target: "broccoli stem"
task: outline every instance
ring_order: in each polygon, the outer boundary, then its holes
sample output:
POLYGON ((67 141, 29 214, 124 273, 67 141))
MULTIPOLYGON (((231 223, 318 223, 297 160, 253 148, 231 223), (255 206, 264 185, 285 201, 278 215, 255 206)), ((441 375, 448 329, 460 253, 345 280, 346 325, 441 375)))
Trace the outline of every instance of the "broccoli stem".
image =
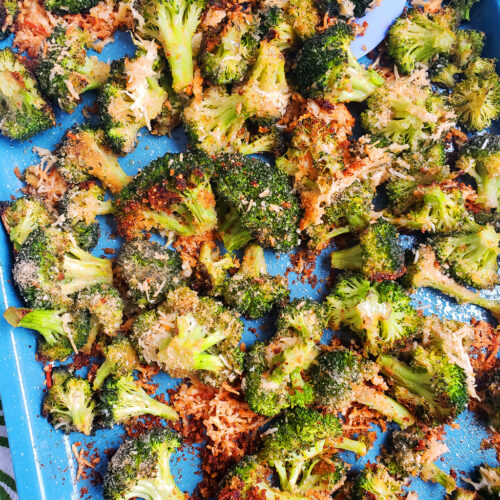
POLYGON ((332 252, 331 257, 331 264, 332 268, 336 269, 353 270, 360 270, 362 266, 363 250, 359 244, 354 247, 342 250, 332 252))
POLYGON ((96 56, 86 57, 86 61, 84 66, 78 69, 78 73, 80 73, 85 76, 87 83, 83 91, 84 92, 96 89, 100 87, 107 81, 109 74, 110 66, 106 63, 98 60, 96 56))
POLYGON ((14 243, 16 250, 19 250, 20 246, 25 242, 28 237, 38 226, 37 220, 33 217, 34 213, 33 209, 30 207, 28 212, 22 219, 21 223, 16 225, 10 229, 9 234, 10 240, 14 243))
POLYGON ((189 217, 194 217, 196 224, 199 228, 199 232, 205 232, 203 228, 211 229, 217 225, 217 218, 215 210, 209 202, 205 208, 200 201, 200 191, 196 189, 194 190, 185 190, 182 192, 183 198, 183 204, 189 209, 189 213, 184 214, 189 217))
POLYGON ((330 444, 336 448, 341 449, 348 451, 354 452, 357 456, 364 456, 367 451, 366 445, 360 441, 358 441, 343 437, 343 438, 332 440, 330 444))
POLYGON ((404 429, 414 424, 415 423, 415 419, 405 407, 384 394, 370 387, 365 386, 362 390, 358 391, 355 396, 357 402, 375 410, 389 419, 399 424, 404 429))
POLYGON ((178 219, 175 215, 168 214, 164 212, 144 211, 143 214, 146 219, 152 221, 154 225, 168 231, 172 231, 182 236, 190 236, 194 235, 196 231, 192 226, 180 223, 178 219))
POLYGON ((426 463, 423 467, 420 473, 421 480, 428 481, 438 483, 446 489, 446 493, 451 494, 456 488, 456 482, 453 477, 448 474, 442 470, 433 463, 426 463))
POLYGON ((257 278, 268 273, 263 248, 258 245, 250 245, 245 251, 240 268, 236 274, 238 276, 257 278))
POLYGON ((73 425, 81 432, 87 435, 90 434, 93 418, 93 411, 92 407, 89 407, 88 402, 79 391, 70 391, 67 397, 67 404, 73 425))
POLYGON ((98 205, 98 209, 97 210, 96 215, 105 215, 110 214, 113 212, 114 208, 113 203, 110 199, 106 201, 100 201, 98 205))
POLYGON ((227 251, 231 253, 243 247, 254 238, 241 226, 240 219, 235 209, 231 208, 226 214, 219 226, 219 231, 222 237, 224 245, 227 251))
POLYGON ((480 173, 473 169, 467 172, 467 173, 473 177, 476 182, 478 195, 476 202, 479 205, 491 209, 496 209, 496 211, 500 211, 499 203, 500 185, 500 177, 489 176, 487 172, 482 172, 480 173))
POLYGON ((272 133, 268 133, 260 136, 256 139, 248 144, 244 144, 238 148, 238 152, 243 155, 249 155, 267 152, 272 152, 275 146, 275 139, 272 133))
POLYGON ((93 390, 99 390, 107 377, 115 371, 116 366, 115 362, 108 359, 105 360, 98 369, 95 376, 93 383, 93 390))

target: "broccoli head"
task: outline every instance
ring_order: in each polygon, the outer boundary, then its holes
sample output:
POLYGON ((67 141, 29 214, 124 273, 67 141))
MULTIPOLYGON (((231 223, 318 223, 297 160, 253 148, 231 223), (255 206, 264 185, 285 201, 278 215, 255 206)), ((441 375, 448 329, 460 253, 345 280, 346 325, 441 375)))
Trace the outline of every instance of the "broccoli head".
POLYGON ((296 43, 296 35, 292 24, 292 20, 282 8, 276 5, 272 5, 259 12, 260 18, 258 33, 261 39, 264 39, 270 42, 282 51, 292 48, 296 43))
POLYGON ((363 17, 366 11, 372 3, 372 0, 316 0, 316 4, 322 16, 327 15, 330 17, 341 17, 346 19, 350 19, 353 17, 363 17))
POLYGON ((482 32, 474 30, 459 30, 456 35, 456 44, 450 56, 451 60, 461 69, 466 68, 469 63, 481 55, 484 45, 485 34, 482 32))
POLYGON ((127 290, 127 295, 135 305, 141 308, 153 306, 163 302, 168 292, 178 287, 185 285, 185 280, 182 275, 182 262, 178 253, 150 240, 133 240, 124 243, 120 250, 117 260, 117 275, 124 284, 127 290))
POLYGON ((368 463, 356 479, 354 483, 351 499, 356 500, 370 500, 374 499, 395 500, 399 499, 403 492, 402 483, 394 478, 382 464, 372 464, 368 463))
POLYGON ((317 27, 321 21, 321 17, 314 0, 290 0, 288 3, 287 15, 288 13, 288 21, 291 25, 295 33, 301 40, 305 40, 316 33, 317 27))
POLYGON ((44 0, 44 5, 45 9, 51 12, 61 15, 84 13, 87 12, 98 4, 98 0, 44 0))
POLYGON ((144 433, 139 437, 126 440, 119 448, 108 464, 108 470, 104 480, 104 499, 109 500, 120 500, 126 498, 163 498, 171 500, 186 500, 186 494, 182 493, 177 486, 170 470, 170 459, 172 455, 182 444, 180 436, 169 428, 157 428, 144 433))
POLYGON ((48 389, 43 402, 42 413, 48 420, 51 425, 56 429, 62 429, 65 433, 76 432, 80 432, 86 435, 90 435, 93 430, 93 424, 95 416, 95 404, 91 387, 88 381, 74 375, 64 367, 57 367, 52 370, 51 380, 52 384, 48 389))
POLYGON ((140 172, 134 179, 120 194, 116 201, 116 216, 119 234, 128 240, 141 236, 142 231, 154 230, 167 233, 172 232, 183 236, 200 235, 215 228, 217 221, 215 209, 215 201, 210 182, 214 162, 202 153, 186 153, 167 153, 154 161, 140 172))
POLYGON ((3 40, 8 37, 11 33, 17 16, 20 10, 17 0, 0 0, 0 40, 3 40))
POLYGON ((279 310, 276 328, 278 336, 296 336, 305 341, 319 342, 327 325, 327 316, 323 304, 311 299, 302 299, 295 299, 279 310))
POLYGON ((86 50, 91 47, 92 41, 88 33, 79 28, 69 28, 62 23, 55 27, 50 36, 46 39, 38 57, 35 70, 42 92, 57 103, 63 110, 69 113, 73 112, 80 101, 80 95, 87 91, 99 88, 105 83, 108 78, 110 69, 109 65, 98 60, 96 56, 88 56, 86 50))
POLYGON ((0 130, 3 135, 12 139, 25 140, 30 138, 37 134, 54 126, 55 122, 54 114, 50 106, 45 100, 39 90, 37 82, 21 58, 8 47, 0 51, 0 130))

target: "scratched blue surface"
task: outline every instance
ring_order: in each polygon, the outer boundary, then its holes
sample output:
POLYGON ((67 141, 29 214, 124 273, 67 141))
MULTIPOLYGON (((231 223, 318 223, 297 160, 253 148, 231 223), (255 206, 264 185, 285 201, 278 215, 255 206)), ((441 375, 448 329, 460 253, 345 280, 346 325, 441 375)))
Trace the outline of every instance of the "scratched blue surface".
MULTIPOLYGON (((101 451, 101 461, 96 470, 103 475, 106 469, 107 457, 102 451, 107 448, 117 447, 124 432, 121 428, 97 431, 96 435, 86 438, 78 434, 67 436, 52 429, 40 415, 44 376, 41 365, 35 361, 36 340, 33 332, 19 329, 13 332, 4 321, 0 321, 0 390, 8 431, 19 495, 22 500, 70 500, 80 498, 80 488, 87 487, 89 492, 86 498, 101 499, 102 488, 92 486, 89 481, 75 482, 75 463, 70 447, 76 441, 94 443, 94 447, 101 451)), ((58 112, 57 127, 38 136, 32 141, 21 144, 0 138, 0 164, 3 172, 0 185, 0 200, 7 200, 22 187, 13 172, 15 166, 23 169, 39 160, 31 149, 35 145, 51 149, 61 137, 65 129, 74 123, 83 121, 81 106, 71 116, 58 112)), ((451 467, 460 472, 467 472, 483 462, 495 463, 492 450, 480 450, 479 445, 486 436, 485 428, 466 412, 458 419, 459 429, 447 429, 447 441, 450 451, 438 465, 447 470, 451 467)), ((127 173, 132 174, 163 153, 185 150, 186 140, 182 130, 176 130, 170 138, 155 138, 144 131, 135 151, 120 161, 127 173)), ((500 0, 484 0, 472 10, 472 27, 486 31, 488 38, 485 54, 490 57, 500 57, 500 0)), ((443 316, 467 321, 472 317, 488 319, 482 310, 473 306, 459 306, 425 289, 415 296, 415 303, 443 316)), ((200 479, 199 462, 192 450, 185 449, 180 460, 171 461, 179 486, 185 491, 192 492, 200 479)), ((12 259, 6 235, 0 230, 0 253, 2 298, 5 305, 22 305, 10 282, 12 259)), ((128 34, 118 33, 114 44, 106 46, 100 58, 104 60, 115 59, 133 51, 128 34)), ((293 297, 322 298, 327 291, 321 281, 315 289, 294 281, 297 277, 290 273, 289 278, 293 297)), ((414 480, 410 489, 417 491, 422 499, 444 499, 442 488, 414 480)), ((271 274, 284 273, 290 261, 287 256, 276 257, 270 251, 266 255, 271 274)), ((119 247, 120 241, 107 238, 113 225, 103 220, 101 225, 103 236, 95 255, 100 255, 103 247, 119 247)), ((326 277, 329 271, 327 255, 319 256, 316 271, 320 279, 326 277)), ((159 375, 160 392, 172 387, 178 382, 165 375, 159 375)), ((248 346, 254 339, 248 328, 260 326, 261 322, 247 321, 244 339, 248 346)), ((357 464, 374 459, 384 438, 381 434, 369 455, 357 464)), ((84 104, 90 104, 95 96, 86 96, 84 104)), ((10 43, 10 39, 0 44, 1 48, 10 43)), ((499 297, 498 290, 487 293, 499 297)), ((372 16, 371 23, 376 22, 376 14, 372 16)))

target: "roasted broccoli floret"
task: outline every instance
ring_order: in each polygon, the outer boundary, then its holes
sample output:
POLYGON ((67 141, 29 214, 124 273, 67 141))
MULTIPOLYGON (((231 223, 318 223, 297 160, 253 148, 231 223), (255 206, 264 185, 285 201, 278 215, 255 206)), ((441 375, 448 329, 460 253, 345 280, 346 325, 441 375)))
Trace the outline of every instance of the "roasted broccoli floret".
POLYGON ((223 293, 226 276, 228 270, 237 266, 237 262, 231 253, 221 254, 215 244, 211 242, 204 242, 199 253, 198 261, 194 270, 193 284, 193 288, 197 291, 203 294, 213 296, 219 296, 223 293))
POLYGON ((461 149, 456 163, 456 167, 474 178, 476 185, 477 197, 474 201, 476 205, 486 210, 495 209, 499 212, 500 186, 500 136, 487 133, 483 135, 477 136, 468 141, 465 146, 461 149))
POLYGON ((63 24, 55 26, 51 34, 45 41, 40 51, 35 70, 42 92, 57 103, 65 112, 72 113, 80 101, 80 97, 84 92, 101 87, 108 78, 110 69, 109 65, 98 60, 96 56, 88 56, 86 52, 91 46, 92 41, 88 33, 79 28, 69 28, 63 24))
POLYGON ((23 297, 29 306, 35 308, 55 308, 69 306, 73 303, 72 294, 98 283, 104 283, 111 284, 112 280, 111 260, 96 257, 76 246, 72 235, 55 227, 39 228, 32 232, 19 251, 13 270, 14 279, 23 297))
POLYGON ((139 7, 140 21, 137 28, 139 33, 143 36, 157 41, 162 47, 171 69, 173 82, 172 87, 178 93, 184 92, 193 82, 193 60, 192 39, 200 20, 201 15, 205 7, 205 0, 140 0, 139 7))
POLYGON ((336 101, 345 102, 355 101, 360 102, 365 100, 379 87, 384 84, 385 79, 374 70, 364 68, 356 59, 350 50, 349 46, 354 37, 352 27, 344 22, 338 22, 337 24, 317 33, 306 40, 296 56, 291 75, 293 81, 302 95, 309 97, 325 96, 336 101))
POLYGON ((372 0, 316 0, 316 3, 322 15, 326 14, 330 17, 340 17, 348 19, 355 17, 362 17, 372 2, 372 0))
POLYGON ((286 174, 274 168, 264 161, 249 157, 245 157, 238 155, 223 155, 217 158, 217 175, 215 182, 217 195, 221 200, 237 212, 242 228, 246 230, 264 247, 271 247, 280 252, 286 252, 297 246, 298 242, 297 228, 299 215, 299 208, 297 200, 289 186, 286 174))
POLYGON ((82 183, 94 178, 100 179, 104 187, 115 193, 121 191, 132 179, 123 170, 120 166, 116 156, 105 143, 104 133, 102 129, 95 129, 87 125, 73 127, 67 131, 55 154, 57 161, 57 169, 64 179, 72 184, 82 183))
POLYGON ((218 225, 218 231, 227 251, 231 253, 242 248, 253 239, 251 234, 243 228, 237 212, 234 208, 230 208, 219 200, 217 203, 218 225))
POLYGON ((495 60, 477 58, 471 62, 465 71, 465 78, 453 88, 450 98, 450 102, 457 116, 459 122, 468 129, 474 131, 479 131, 489 127, 493 121, 500 117, 500 77, 495 71, 495 60))
POLYGON ((373 93, 367 101, 367 108, 362 114, 362 126, 373 135, 380 137, 389 143, 408 144, 413 151, 421 149, 427 143, 443 137, 449 129, 455 125, 453 112, 448 107, 443 97, 433 93, 426 80, 416 80, 411 77, 402 77, 387 82, 373 93))
POLYGON ((390 420, 396 422, 404 428, 414 424, 415 420, 406 408, 376 389, 366 383, 376 377, 378 370, 375 364, 364 359, 352 350, 342 348, 323 352, 316 358, 307 374, 313 386, 316 404, 332 412, 346 410, 354 401, 376 410, 390 420))
POLYGON ((100 331, 109 336, 115 336, 120 328, 123 318, 123 313, 124 305, 118 291, 112 286, 105 284, 97 284, 78 293, 77 303, 78 307, 88 310, 99 326, 100 331))
POLYGON ((212 85, 228 85, 240 82, 245 76, 250 65, 254 58, 258 43, 255 31, 255 24, 251 15, 244 12, 236 12, 223 24, 217 29, 208 29, 204 31, 200 53, 200 62, 203 75, 212 85))
POLYGON ((47 207, 41 199, 26 196, 17 199, 12 202, 6 202, 0 205, 0 217, 12 243, 15 251, 18 251, 29 236, 35 229, 50 226, 55 220, 54 214, 50 213, 47 207))
POLYGON ((400 498, 403 491, 401 482, 396 480, 382 464, 372 464, 368 463, 358 477, 357 477, 353 486, 352 496, 352 500, 370 500, 374 499, 387 500, 396 500, 400 498))
POLYGON ((9 307, 4 314, 5 320, 14 327, 20 327, 35 330, 44 338, 39 342, 38 353, 51 360, 63 360, 73 353, 77 353, 86 343, 91 331, 91 324, 89 314, 83 310, 51 310, 33 309, 9 307))
POLYGON ((479 483, 470 482, 478 492, 480 499, 491 500, 498 497, 500 494, 500 467, 494 467, 484 464, 478 467, 479 477, 479 483))
POLYGON ((85 250, 95 247, 98 242, 99 234, 99 224, 96 220, 97 215, 104 215, 112 213, 113 209, 112 200, 104 200, 105 191, 94 182, 89 182, 74 187, 65 192, 58 204, 58 209, 60 214, 64 215, 65 227, 73 233, 78 246, 85 250))
POLYGON ((316 33, 317 27, 321 21, 321 17, 315 4, 314 0, 290 0, 288 3, 287 13, 289 22, 297 36, 303 41, 316 33))
POLYGON ((497 367, 489 376, 487 385, 481 393, 481 398, 480 408, 487 415, 489 424, 498 432, 500 429, 500 368, 497 367))
POLYGON ((193 291, 184 286, 168 293, 166 301, 155 310, 142 313, 134 323, 133 338, 139 354, 148 363, 156 363, 173 377, 191 377, 196 378, 207 384, 218 385, 224 381, 232 382, 241 371, 242 353, 238 346, 243 332, 243 324, 235 313, 223 307, 220 303, 209 297, 200 297, 193 291))
POLYGON ((117 275, 127 288, 127 295, 138 307, 143 308, 156 305, 163 302, 168 292, 178 287, 185 285, 185 278, 183 277, 182 262, 178 253, 150 240, 132 240, 123 244, 117 259, 117 275))
POLYGON ((283 51, 293 47, 296 42, 296 35, 292 25, 285 11, 277 5, 273 5, 260 12, 259 33, 260 37, 269 41, 283 51))
POLYGON ((480 56, 484 46, 484 42, 485 34, 482 32, 474 30, 459 30, 457 33, 456 43, 450 56, 451 60, 461 69, 466 68, 468 64, 476 58, 480 56))
POLYGON ((468 402, 468 394, 465 371, 450 360, 440 349, 426 348, 419 346, 412 353, 411 361, 409 365, 392 356, 382 355, 376 360, 382 372, 391 379, 395 386, 394 390, 396 398, 407 407, 419 418, 426 423, 432 425, 447 423, 456 417, 465 410, 468 402))
POLYGON ((375 354, 396 349, 411 341, 416 334, 421 324, 420 316, 411 304, 410 298, 396 282, 371 283, 359 274, 354 274, 343 278, 337 283, 332 292, 326 299, 326 304, 330 327, 335 331, 342 326, 347 326, 357 334, 369 353, 375 354))
POLYGON ((277 335, 286 337, 291 336, 298 336, 304 341, 319 342, 327 325, 327 316, 323 304, 311 299, 295 299, 288 304, 280 309, 277 319, 277 335))
POLYGON ((395 280, 405 273, 405 267, 404 252, 398 241, 398 233, 394 225, 382 219, 369 226, 360 234, 360 243, 353 247, 331 253, 331 268, 355 271, 360 271, 363 276, 372 281, 395 280))
POLYGON ((172 232, 183 236, 200 235, 215 228, 217 221, 215 206, 215 200, 210 183, 214 162, 202 153, 185 153, 167 153, 155 160, 138 174, 134 179, 120 194, 116 201, 116 216, 119 234, 129 240, 141 236, 142 231, 154 230, 167 233, 172 232))
POLYGON ((135 382, 132 376, 124 376, 120 377, 108 377, 99 393, 97 409, 101 422, 107 427, 112 427, 116 424, 124 423, 128 420, 133 417, 145 415, 151 415, 158 416, 167 420, 178 420, 179 417, 176 411, 166 404, 159 401, 148 395, 144 389, 135 382))
POLYGON ((438 437, 434 431, 421 427, 415 426, 405 430, 395 430, 391 436, 390 444, 383 456, 383 461, 392 475, 399 479, 403 480, 409 477, 413 477, 417 476, 426 481, 431 481, 440 484, 445 488, 447 493, 452 493, 456 487, 456 483, 452 476, 448 474, 438 467, 434 463, 442 454, 448 451, 447 447, 438 437))
POLYGON ((119 333, 105 349, 105 360, 98 369, 95 375, 93 383, 93 389, 97 390, 101 388, 106 378, 110 375, 119 377, 129 375, 139 367, 139 360, 137 354, 128 337, 119 333))
POLYGON ((0 0, 0 40, 4 40, 6 38, 11 34, 13 26, 20 9, 19 5, 17 0, 0 0))
POLYGON ((453 0, 452 4, 455 8, 459 10, 462 20, 470 21, 470 11, 472 7, 479 0, 453 0))
POLYGON ((416 289, 422 287, 429 287, 437 290, 454 298, 459 303, 468 303, 475 304, 490 311, 495 318, 500 318, 500 302, 482 297, 476 292, 459 284, 442 271, 438 264, 435 253, 431 247, 427 245, 421 245, 418 249, 413 263, 409 265, 404 280, 409 287, 416 289))
POLYGON ((23 140, 29 139, 38 133, 55 126, 55 119, 52 109, 42 96, 39 90, 37 82, 20 57, 9 48, 0 50, 0 131, 6 136, 12 139, 23 140))
POLYGON ((246 248, 240 268, 232 277, 226 280, 223 289, 223 296, 226 303, 242 314, 252 319, 259 318, 271 311, 274 306, 287 300, 289 294, 286 277, 278 276, 272 276, 268 274, 263 249, 258 245, 251 245, 246 248))
POLYGON ((163 85, 162 73, 165 66, 165 60, 158 55, 158 49, 155 42, 149 41, 140 46, 133 58, 126 57, 112 63, 110 77, 101 90, 98 101, 99 115, 102 121, 107 141, 115 152, 119 154, 126 154, 133 150, 136 144, 139 131, 146 126, 150 131, 152 127, 151 121, 159 117, 169 96, 163 85))
POLYGON ((44 5, 45 9, 51 12, 61 15, 71 14, 75 14, 87 12, 98 4, 98 0, 44 0, 44 5))
POLYGON ((435 61, 429 69, 429 77, 432 82, 442 87, 453 88, 462 72, 457 64, 450 62, 448 58, 442 57, 435 61))
POLYGON ((410 74, 420 62, 428 66, 433 58, 439 55, 448 55, 452 50, 456 42, 456 31, 457 20, 452 8, 432 14, 418 9, 412 9, 396 21, 389 31, 388 46, 389 55, 394 59, 401 73, 410 74))
POLYGON ((65 433, 78 432, 88 435, 92 433, 95 414, 95 403, 93 399, 93 394, 88 380, 75 376, 64 367, 57 367, 52 370, 51 378, 52 384, 48 389, 43 402, 42 413, 54 428, 63 430, 65 433))
POLYGON ((175 450, 181 446, 182 442, 180 436, 169 428, 159 428, 148 431, 137 438, 127 440, 120 446, 108 465, 108 470, 104 480, 104 499, 109 500, 121 500, 125 498, 163 498, 171 500, 185 500, 186 494, 181 492, 177 486, 170 470, 170 459, 175 450))

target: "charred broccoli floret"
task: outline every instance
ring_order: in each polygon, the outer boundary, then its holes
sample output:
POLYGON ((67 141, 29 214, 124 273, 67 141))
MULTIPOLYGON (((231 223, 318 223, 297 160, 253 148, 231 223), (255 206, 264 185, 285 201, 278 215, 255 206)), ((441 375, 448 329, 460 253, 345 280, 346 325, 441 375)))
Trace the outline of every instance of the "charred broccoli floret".
POLYGON ((139 12, 140 16, 137 29, 142 36, 157 41, 162 47, 172 73, 173 82, 172 87, 178 93, 185 91, 193 82, 193 59, 192 40, 199 23, 202 13, 205 7, 205 0, 139 0, 139 12))
POLYGON ((240 268, 232 277, 226 280, 223 289, 223 296, 226 303, 242 314, 250 318, 259 318, 271 311, 276 304, 282 303, 288 298, 289 292, 286 279, 281 276, 272 276, 268 274, 263 249, 258 245, 251 245, 246 248, 240 268))
POLYGON ((104 480, 104 499, 109 500, 120 500, 126 498, 163 498, 171 500, 185 500, 186 496, 177 486, 170 470, 170 459, 175 450, 181 446, 182 442, 180 436, 169 428, 158 428, 149 431, 136 438, 126 440, 118 449, 108 465, 108 470, 104 480))
POLYGON ((290 76, 301 94, 308 97, 326 96, 336 101, 345 102, 355 101, 360 102, 365 100, 379 87, 384 84, 385 79, 374 70, 364 68, 355 58, 349 48, 354 36, 352 27, 344 22, 338 22, 337 24, 317 33, 306 40, 303 46, 298 53, 290 76))
POLYGON ((139 367, 139 360, 137 354, 128 337, 119 333, 105 349, 105 360, 98 369, 95 375, 93 383, 93 389, 97 390, 101 388, 106 378, 110 375, 119 377, 128 375, 139 367))
POLYGON ((461 19, 463 20, 470 21, 470 11, 473 6, 478 0, 453 0, 452 3, 455 8, 460 12, 461 19))
POLYGON ((287 176, 283 173, 261 160, 237 155, 223 155, 218 158, 216 167, 218 175, 215 179, 216 191, 219 198, 237 212, 242 228, 246 230, 264 247, 272 247, 279 252, 286 252, 297 246, 298 242, 297 228, 299 215, 299 208, 297 200, 289 186, 287 176))
POLYGON ((395 280, 405 273, 405 266, 404 252, 398 241, 398 233, 394 225, 382 219, 369 226, 360 234, 360 244, 350 248, 336 251, 331 254, 331 268, 355 271, 360 271, 363 276, 372 281, 395 280))
POLYGON ((97 409, 101 422, 107 427, 112 427, 116 424, 124 423, 128 420, 133 417, 145 415, 151 415, 158 416, 167 420, 178 420, 179 417, 176 411, 166 404, 159 401, 148 395, 144 389, 135 382, 132 376, 124 376, 120 377, 108 377, 99 393, 97 409))
POLYGON ((363 17, 367 9, 372 4, 372 0, 316 0, 316 3, 322 15, 326 14, 330 17, 340 17, 348 19, 355 17, 363 17))
POLYGON ((18 251, 29 236, 35 229, 49 226, 55 221, 55 217, 49 211, 43 201, 37 198, 25 196, 17 199, 12 202, 7 202, 0 205, 0 217, 12 243, 15 251, 18 251))
POLYGON ((273 5, 260 12, 259 33, 260 37, 269 41, 283 51, 294 46, 296 41, 296 36, 292 25, 289 21, 287 14, 283 9, 276 5, 273 5))
POLYGON ((44 0, 45 9, 51 12, 61 15, 71 14, 75 14, 87 12, 98 4, 98 0, 44 0))
POLYGON ((115 193, 121 191, 132 179, 121 168, 115 155, 106 144, 103 130, 93 128, 87 125, 73 127, 67 131, 55 154, 57 161, 57 169, 64 179, 72 184, 82 183, 94 178, 100 179, 104 187, 115 193))
POLYGON ((33 309, 9 307, 4 314, 5 320, 13 327, 21 327, 34 330, 40 333, 43 339, 38 345, 38 352, 46 358, 53 360, 64 360, 73 353, 77 353, 84 347, 91 332, 92 327, 89 315, 86 311, 82 310, 69 311, 65 310, 51 310, 33 309))
POLYGON ((322 352, 313 363, 308 374, 314 389, 316 405, 333 412, 348 408, 354 402, 362 404, 377 411, 392 421, 396 422, 404 428, 414 424, 415 420, 406 408, 376 389, 366 383, 377 376, 377 369, 375 364, 365 360, 352 350, 342 348, 334 350, 322 352))
POLYGON ((353 500, 369 500, 373 499, 396 500, 403 494, 402 483, 396 480, 382 464, 372 464, 368 463, 358 477, 357 477, 353 486, 352 497, 353 500))
POLYGON ((416 289, 422 287, 430 287, 454 298, 458 303, 468 303, 475 304, 490 311, 495 318, 500 318, 500 302, 482 297, 476 292, 459 284, 443 272, 439 266, 433 249, 427 245, 421 245, 418 249, 418 253, 408 267, 407 273, 404 277, 405 283, 410 287, 416 289))
POLYGON ((182 273, 182 262, 178 253, 150 240, 132 240, 123 244, 117 259, 117 274, 127 288, 127 294, 134 303, 141 308, 157 305, 164 301, 168 292, 178 287, 186 285, 182 273))
POLYGON ((479 498, 482 499, 488 500, 496 498, 500 495, 500 467, 494 467, 484 464, 479 466, 477 471, 479 475, 480 482, 476 483, 469 481, 476 490, 478 490, 479 498))
POLYGON ((37 61, 35 71, 43 93, 56 102, 65 112, 72 113, 79 103, 81 94, 87 91, 99 88, 105 83, 109 75, 109 65, 98 60, 96 56, 88 56, 86 52, 92 42, 88 33, 79 28, 69 28, 63 24, 55 26, 51 34, 45 41, 37 61))
POLYGON ((383 461, 389 470, 395 477, 403 480, 409 477, 417 476, 426 481, 431 481, 440 484, 445 488, 447 493, 452 493, 456 487, 456 483, 452 476, 446 473, 436 465, 434 463, 442 454, 448 451, 447 446, 437 437, 436 433, 421 427, 415 426, 405 430, 396 430, 392 433, 389 447, 383 456, 383 461))
POLYGON ((326 299, 326 304, 330 327, 335 330, 342 326, 347 326, 358 335, 369 353, 374 354, 393 350, 411 341, 418 331, 421 324, 420 316, 411 304, 410 298, 396 282, 371 283, 359 274, 354 274, 343 278, 337 283, 332 292, 326 299))
POLYGON ((39 90, 37 82, 20 57, 9 48, 0 50, 0 131, 6 136, 12 139, 23 140, 29 139, 38 133, 55 126, 55 119, 52 109, 42 96, 39 90))
POLYGON ((238 346, 243 332, 243 324, 234 312, 224 308, 220 303, 209 297, 200 297, 193 291, 184 286, 168 293, 166 301, 155 310, 142 313, 134 323, 133 338, 139 354, 148 363, 156 363, 173 377, 191 377, 196 378, 207 384, 218 385, 226 380, 233 381, 238 373, 241 373, 242 353, 238 346))
POLYGON ((80 432, 86 435, 90 435, 93 429, 93 424, 95 416, 95 403, 93 399, 93 394, 89 382, 85 379, 75 376, 64 367, 53 368, 51 377, 52 385, 48 389, 43 402, 42 413, 48 420, 51 425, 56 429, 62 429, 65 433, 76 432, 80 432))
POLYGON ((21 294, 29 306, 35 308, 51 308, 69 306, 73 303, 72 295, 86 288, 99 283, 111 284, 112 280, 111 260, 96 257, 76 246, 72 235, 55 227, 39 228, 32 232, 19 251, 13 270, 14 279, 20 290, 21 294))
POLYGON ((104 215, 112 213, 113 209, 112 200, 104 200, 105 191, 95 183, 89 182, 74 187, 65 192, 58 204, 58 209, 60 214, 64 215, 65 221, 65 226, 74 234, 77 244, 85 250, 92 248, 97 244, 99 236, 99 224, 96 220, 97 215, 104 215))
POLYGON ((4 40, 6 38, 11 34, 14 23, 20 10, 17 0, 0 0, 0 40, 4 40))
POLYGON ((119 234, 129 240, 141 236, 142 231, 154 230, 167 233, 172 232, 183 236, 200 235, 215 228, 217 221, 215 201, 210 182, 214 163, 209 157, 201 153, 167 153, 154 161, 140 172, 134 179, 120 194, 116 202, 117 207, 115 215, 119 234))

